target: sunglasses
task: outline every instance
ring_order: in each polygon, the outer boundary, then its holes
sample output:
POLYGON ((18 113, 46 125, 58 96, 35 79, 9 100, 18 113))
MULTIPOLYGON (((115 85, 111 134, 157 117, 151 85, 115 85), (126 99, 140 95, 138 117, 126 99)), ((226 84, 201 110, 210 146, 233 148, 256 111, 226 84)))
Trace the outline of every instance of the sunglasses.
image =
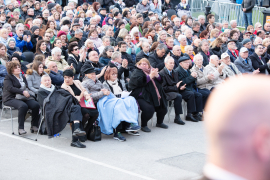
POLYGON ((75 48, 74 51, 77 51, 78 49, 79 48, 75 48))

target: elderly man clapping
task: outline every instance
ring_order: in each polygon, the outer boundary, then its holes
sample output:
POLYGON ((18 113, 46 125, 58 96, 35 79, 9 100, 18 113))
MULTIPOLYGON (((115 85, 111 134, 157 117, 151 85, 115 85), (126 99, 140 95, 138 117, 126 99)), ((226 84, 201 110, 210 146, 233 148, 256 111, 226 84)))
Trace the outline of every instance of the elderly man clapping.
POLYGON ((219 84, 223 82, 226 77, 225 73, 222 72, 224 65, 219 66, 219 59, 217 55, 214 55, 210 56, 210 61, 208 65, 204 68, 204 73, 207 77, 210 76, 209 78, 212 80, 208 81, 208 84, 206 84, 206 88, 210 90, 211 90, 219 84))

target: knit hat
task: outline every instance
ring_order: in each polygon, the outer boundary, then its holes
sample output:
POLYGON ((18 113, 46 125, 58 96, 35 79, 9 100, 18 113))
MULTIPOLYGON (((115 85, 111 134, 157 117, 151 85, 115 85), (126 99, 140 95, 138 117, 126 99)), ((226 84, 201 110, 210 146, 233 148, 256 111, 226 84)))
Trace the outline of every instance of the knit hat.
POLYGON ((16 42, 14 38, 10 38, 9 37, 8 42, 7 44, 8 46, 11 41, 15 42, 15 46, 16 44, 16 42))
POLYGON ((251 42, 251 40, 249 39, 244 39, 242 42, 243 45, 248 44, 246 43, 251 42))
POLYGON ((160 23, 161 22, 157 21, 153 23, 153 27, 155 27, 155 25, 160 23))
POLYGON ((12 58, 11 56, 11 61, 13 57, 16 57, 20 62, 21 60, 21 56, 17 53, 13 53, 12 58))
POLYGON ((60 30, 57 35, 57 37, 59 37, 63 35, 67 35, 66 32, 62 31, 63 30, 60 30))
POLYGON ((114 10, 114 7, 116 6, 112 5, 109 7, 109 10, 110 12, 113 8, 114 10))
POLYGON ((36 30, 40 28, 38 26, 34 26, 31 28, 31 32, 34 33, 35 31, 36 30))

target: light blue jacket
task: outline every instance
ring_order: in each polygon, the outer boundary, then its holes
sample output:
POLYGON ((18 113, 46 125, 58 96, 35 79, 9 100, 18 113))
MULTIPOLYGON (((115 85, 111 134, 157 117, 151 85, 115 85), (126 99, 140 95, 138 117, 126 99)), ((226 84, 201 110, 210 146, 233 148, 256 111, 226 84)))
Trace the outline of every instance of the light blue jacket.
POLYGON ((97 108, 99 113, 99 116, 97 120, 101 129, 101 132, 107 135, 109 135, 113 133, 113 129, 117 129, 115 128, 123 121, 130 123, 134 123, 134 124, 138 125, 138 106, 134 97, 129 96, 125 98, 116 98, 114 94, 110 93, 110 95, 102 97, 98 102, 97 104, 97 108))
POLYGON ((161 10, 161 3, 158 3, 158 7, 156 9, 153 3, 151 3, 150 6, 151 11, 160 15, 161 15, 162 11, 161 10))

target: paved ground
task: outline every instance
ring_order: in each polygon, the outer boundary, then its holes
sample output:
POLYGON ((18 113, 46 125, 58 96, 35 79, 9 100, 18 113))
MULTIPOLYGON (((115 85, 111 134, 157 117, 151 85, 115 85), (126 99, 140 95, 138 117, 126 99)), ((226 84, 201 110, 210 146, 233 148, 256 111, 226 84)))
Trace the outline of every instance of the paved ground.
MULTIPOLYGON (((112 180, 162 179, 171 180, 178 180, 197 179, 201 177, 202 168, 205 160, 206 147, 203 126, 203 122, 186 122, 186 125, 182 126, 172 123, 168 123, 168 116, 164 122, 169 125, 169 129, 165 130, 151 126, 150 121, 148 125, 153 131, 149 133, 140 132, 141 136, 132 136, 125 134, 123 135, 127 138, 127 142, 120 142, 112 138, 112 136, 102 136, 103 140, 99 142, 85 141, 87 148, 83 149, 74 148, 70 146, 71 136, 71 132, 69 126, 64 129, 60 138, 48 139, 47 136, 39 136, 37 142, 11 135, 11 122, 7 112, 0 123, 0 157, 1 161, 0 168, 0 179, 11 180, 17 179, 28 180, 44 179, 59 180, 63 179, 67 180, 71 179, 112 180)), ((26 137, 35 137, 29 131, 30 125, 29 118, 25 123, 25 130, 28 132, 26 137)), ((15 117, 14 126, 15 133, 17 133, 17 120, 15 117)), ((12 114, 16 115, 15 109, 12 114)))

